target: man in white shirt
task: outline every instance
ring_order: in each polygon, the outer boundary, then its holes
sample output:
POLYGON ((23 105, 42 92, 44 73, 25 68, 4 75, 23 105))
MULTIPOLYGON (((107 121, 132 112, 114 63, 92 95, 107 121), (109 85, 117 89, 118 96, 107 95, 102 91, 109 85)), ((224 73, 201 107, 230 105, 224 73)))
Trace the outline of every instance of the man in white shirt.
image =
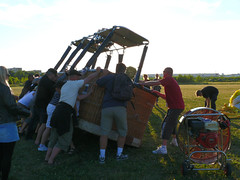
MULTIPOLYGON (((101 69, 98 67, 96 72, 90 75, 84 79, 80 80, 81 75, 78 71, 74 70, 70 70, 68 74, 68 80, 63 86, 61 89, 61 94, 60 98, 59 103, 56 107, 55 111, 54 111, 52 116, 51 123, 52 129, 50 139, 48 146, 48 150, 44 161, 48 161, 48 164, 53 164, 54 162, 55 157, 59 154, 61 150, 67 151, 70 144, 71 144, 73 129, 73 124, 74 116, 76 116, 76 113, 74 109, 75 104, 78 97, 78 92, 81 87, 85 84, 89 83, 93 78, 97 77, 100 72, 101 69)), ((84 94, 80 96, 83 98, 84 94)), ((87 93, 85 96, 87 97, 87 93)))

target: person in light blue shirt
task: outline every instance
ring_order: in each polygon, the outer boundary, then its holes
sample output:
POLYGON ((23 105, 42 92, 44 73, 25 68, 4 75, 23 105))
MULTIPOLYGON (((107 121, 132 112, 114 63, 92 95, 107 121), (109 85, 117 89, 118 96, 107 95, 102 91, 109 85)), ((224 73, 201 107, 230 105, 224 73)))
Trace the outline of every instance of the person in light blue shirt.
POLYGON ((2 180, 4 180, 8 179, 9 174, 11 165, 11 160, 15 144, 15 142, 19 140, 18 129, 17 131, 16 121, 18 120, 17 115, 26 116, 24 117, 30 116, 30 111, 21 107, 22 106, 17 106, 16 101, 13 95, 12 94, 10 87, 8 83, 9 74, 7 70, 4 66, 0 66, 0 172, 2 175, 2 180))

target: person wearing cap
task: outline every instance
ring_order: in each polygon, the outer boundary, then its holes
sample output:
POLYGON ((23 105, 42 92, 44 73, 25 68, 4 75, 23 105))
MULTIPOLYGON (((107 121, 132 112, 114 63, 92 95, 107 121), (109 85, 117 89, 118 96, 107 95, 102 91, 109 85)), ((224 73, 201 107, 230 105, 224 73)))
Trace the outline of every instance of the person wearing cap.
MULTIPOLYGON (((41 124, 40 128, 38 129, 38 133, 41 134, 42 134, 45 129, 45 124, 47 120, 47 115, 46 108, 52 98, 55 91, 55 87, 54 86, 56 81, 58 77, 57 75, 57 71, 52 68, 50 68, 46 73, 40 80, 38 85, 38 89, 36 95, 36 97, 33 109, 33 115, 29 124, 26 136, 26 139, 31 139, 34 133, 34 131, 38 123, 41 124)), ((36 139, 35 144, 39 144, 40 139, 36 139)))
POLYGON ((55 111, 53 112, 50 124, 52 128, 47 152, 45 157, 45 161, 49 164, 53 164, 56 157, 62 150, 67 151, 70 145, 72 140, 73 128, 73 121, 76 120, 76 112, 74 108, 76 101, 87 97, 90 94, 80 95, 78 94, 79 90, 83 85, 88 83, 94 78, 98 76, 101 70, 98 66, 96 72, 81 80, 81 75, 78 71, 74 70, 70 70, 68 74, 68 79, 61 89, 61 93, 59 102, 56 107, 55 111))

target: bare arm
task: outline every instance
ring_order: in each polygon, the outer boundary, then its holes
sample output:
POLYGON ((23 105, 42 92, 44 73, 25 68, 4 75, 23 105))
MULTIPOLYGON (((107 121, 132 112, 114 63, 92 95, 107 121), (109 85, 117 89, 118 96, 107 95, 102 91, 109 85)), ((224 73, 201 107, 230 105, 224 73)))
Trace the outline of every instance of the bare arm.
POLYGON ((158 79, 157 81, 149 81, 141 82, 138 84, 142 85, 153 86, 161 85, 161 83, 158 79))
POLYGON ((103 69, 102 72, 101 78, 111 73, 109 70, 105 69, 103 69))
POLYGON ((93 79, 98 76, 101 70, 101 69, 99 66, 96 70, 96 72, 90 75, 84 79, 84 83, 87 84, 88 83, 93 79))
POLYGON ((77 96, 77 100, 80 101, 83 99, 87 98, 90 94, 90 93, 86 94, 80 94, 77 96))
POLYGON ((166 95, 159 92, 155 90, 152 90, 152 92, 156 94, 163 99, 167 100, 166 99, 166 95))
POLYGON ((78 94, 77 99, 78 101, 82 101, 80 100, 87 98, 93 91, 93 87, 92 87, 87 94, 78 94))

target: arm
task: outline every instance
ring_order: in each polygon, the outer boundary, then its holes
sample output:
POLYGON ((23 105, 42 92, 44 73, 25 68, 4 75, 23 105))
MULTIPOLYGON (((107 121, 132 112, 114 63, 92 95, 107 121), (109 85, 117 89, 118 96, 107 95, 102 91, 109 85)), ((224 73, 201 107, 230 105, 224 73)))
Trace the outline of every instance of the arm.
POLYGON ((93 92, 93 88, 91 88, 89 92, 86 94, 78 94, 77 99, 77 101, 81 101, 81 100, 86 98, 93 92))
POLYGON ((109 76, 106 75, 112 74, 107 70, 103 70, 103 75, 96 81, 96 85, 98 85, 100 87, 105 87, 106 84, 109 80, 109 76))
POLYGON ((98 76, 101 71, 101 68, 98 67, 96 70, 96 72, 90 75, 84 79, 84 83, 87 84, 88 83, 93 79, 98 76))
POLYGON ((90 93, 86 94, 80 94, 77 96, 77 100, 80 101, 83 99, 87 98, 90 94, 90 93))
POLYGON ((156 94, 163 99, 167 100, 166 99, 166 95, 159 92, 160 91, 152 90, 152 92, 156 94))
POLYGON ((102 75, 99 77, 103 77, 111 73, 109 70, 105 69, 103 69, 102 71, 101 69, 102 75))
POLYGON ((3 94, 4 94, 3 99, 4 103, 6 107, 9 112, 10 113, 14 115, 21 115, 27 117, 30 115, 30 111, 20 107, 21 106, 17 106, 14 96, 12 95, 9 88, 5 88, 3 94))
POLYGON ((152 86, 161 85, 161 83, 158 79, 157 81, 149 81, 141 82, 138 84, 143 85, 152 86))

